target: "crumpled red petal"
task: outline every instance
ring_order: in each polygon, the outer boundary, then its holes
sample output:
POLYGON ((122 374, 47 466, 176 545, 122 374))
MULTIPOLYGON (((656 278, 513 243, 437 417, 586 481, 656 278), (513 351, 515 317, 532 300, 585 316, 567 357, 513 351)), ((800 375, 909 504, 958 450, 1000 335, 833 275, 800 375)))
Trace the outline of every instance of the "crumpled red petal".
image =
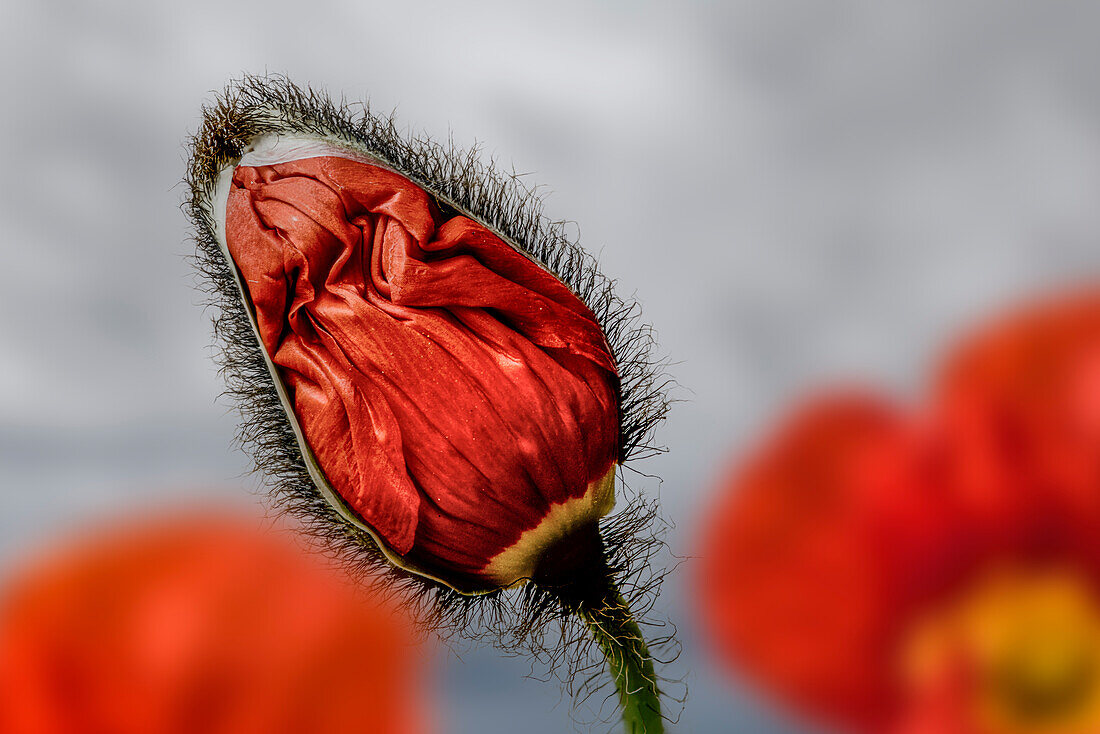
POLYGON ((552 274, 467 216, 445 216, 428 194, 403 176, 375 165, 338 157, 318 157, 259 167, 240 166, 235 172, 226 215, 227 245, 251 297, 262 340, 288 387, 298 421, 330 484, 391 548, 416 565, 477 582, 488 561, 538 524, 553 504, 584 495, 589 483, 603 476, 618 458, 617 368, 598 322, 588 307, 552 274))

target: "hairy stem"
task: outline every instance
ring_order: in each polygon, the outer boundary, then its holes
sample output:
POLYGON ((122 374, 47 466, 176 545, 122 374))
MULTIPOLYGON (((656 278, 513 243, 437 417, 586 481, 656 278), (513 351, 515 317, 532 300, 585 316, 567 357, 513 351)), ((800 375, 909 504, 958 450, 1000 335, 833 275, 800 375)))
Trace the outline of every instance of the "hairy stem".
POLYGON ((639 628, 615 581, 615 574, 609 566, 607 552, 597 524, 593 523, 575 530, 544 551, 534 578, 535 582, 556 596, 567 610, 577 615, 586 625, 603 653, 615 683, 626 734, 663 734, 664 728, 653 661, 639 628))
POLYGON ((615 682, 626 734, 663 734, 664 729, 653 662, 638 625, 621 595, 612 589, 603 603, 593 606, 581 605, 577 612, 587 625, 605 656, 615 682))

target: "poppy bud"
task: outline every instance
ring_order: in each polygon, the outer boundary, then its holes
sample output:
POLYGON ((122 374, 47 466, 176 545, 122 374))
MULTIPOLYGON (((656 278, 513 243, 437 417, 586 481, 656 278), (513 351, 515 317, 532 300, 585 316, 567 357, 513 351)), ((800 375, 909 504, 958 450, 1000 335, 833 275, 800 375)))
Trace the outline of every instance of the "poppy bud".
MULTIPOLYGON (((382 560, 441 594, 501 596, 502 589, 534 580, 535 592, 526 595, 529 614, 577 614, 590 626, 602 650, 629 662, 613 670, 622 691, 647 691, 646 707, 657 708, 651 662, 616 586, 647 558, 652 539, 621 523, 609 537, 599 522, 614 507, 616 466, 641 450, 668 407, 653 360, 650 330, 635 323, 636 305, 621 301, 588 255, 543 216, 537 199, 517 182, 480 165, 472 155, 399 134, 391 120, 351 112, 284 80, 247 78, 205 112, 203 127, 192 143, 190 212, 197 229, 201 263, 213 286, 229 391, 245 412, 244 440, 258 462, 313 525, 369 562, 382 560)), ((516 625, 520 638, 538 626, 530 616, 516 625)), ((641 517, 635 506, 620 517, 641 517)))

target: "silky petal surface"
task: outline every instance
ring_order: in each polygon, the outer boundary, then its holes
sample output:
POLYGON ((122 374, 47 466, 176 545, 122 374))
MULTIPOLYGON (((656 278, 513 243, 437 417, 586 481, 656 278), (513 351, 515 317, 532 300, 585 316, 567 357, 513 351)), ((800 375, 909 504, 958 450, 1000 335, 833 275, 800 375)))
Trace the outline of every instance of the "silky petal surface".
POLYGON ((277 366, 306 439, 330 484, 397 554, 447 580, 484 585, 486 564, 549 514, 551 506, 579 497, 618 460, 618 380, 615 365, 600 325, 591 310, 556 277, 472 218, 445 214, 425 191, 397 173, 363 162, 328 155, 259 167, 240 166, 234 171, 226 216, 227 245, 249 293, 263 344, 277 366))

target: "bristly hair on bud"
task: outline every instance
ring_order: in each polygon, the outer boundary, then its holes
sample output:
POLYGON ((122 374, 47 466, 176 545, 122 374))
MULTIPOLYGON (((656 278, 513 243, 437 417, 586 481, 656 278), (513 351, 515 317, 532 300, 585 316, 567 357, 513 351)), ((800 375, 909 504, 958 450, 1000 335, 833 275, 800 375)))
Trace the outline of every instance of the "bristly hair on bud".
MULTIPOLYGON (((664 574, 654 558, 664 550, 665 523, 654 500, 628 488, 619 472, 616 495, 627 505, 601 519, 591 541, 602 560, 591 590, 583 584, 561 583, 552 574, 519 587, 464 591, 439 578, 395 562, 394 553, 350 511, 319 476, 316 458, 303 454, 303 440, 269 356, 257 335, 254 312, 243 296, 240 276, 224 245, 224 211, 218 211, 218 188, 256 141, 267 136, 303 138, 368 159, 403 176, 428 194, 441 212, 470 218, 552 275, 581 300, 598 321, 617 369, 618 446, 616 464, 664 451, 653 443, 653 431, 668 412, 671 381, 657 355, 652 329, 641 321, 638 303, 620 297, 592 257, 570 236, 566 222, 549 220, 537 193, 514 172, 507 173, 481 161, 477 146, 468 149, 399 130, 393 116, 376 116, 367 105, 337 102, 321 91, 299 87, 282 76, 247 76, 234 82, 203 109, 201 127, 191 139, 184 208, 194 227, 197 250, 196 263, 212 309, 217 358, 229 398, 243 415, 237 439, 269 484, 276 506, 289 512, 354 575, 378 585, 380 593, 398 598, 426 630, 438 631, 444 639, 489 639, 506 651, 532 655, 584 693, 591 695, 597 675, 583 676, 583 670, 608 662, 621 694, 629 675, 643 675, 655 699, 640 705, 657 709, 653 650, 677 651, 671 625, 648 620, 664 574), (639 634, 635 616, 643 627, 658 627, 657 638, 648 647, 640 640, 622 647, 639 634), (603 663, 592 662, 595 646, 606 655, 603 663)), ((661 731, 643 711, 633 724, 628 711, 624 718, 639 731, 661 731)))

